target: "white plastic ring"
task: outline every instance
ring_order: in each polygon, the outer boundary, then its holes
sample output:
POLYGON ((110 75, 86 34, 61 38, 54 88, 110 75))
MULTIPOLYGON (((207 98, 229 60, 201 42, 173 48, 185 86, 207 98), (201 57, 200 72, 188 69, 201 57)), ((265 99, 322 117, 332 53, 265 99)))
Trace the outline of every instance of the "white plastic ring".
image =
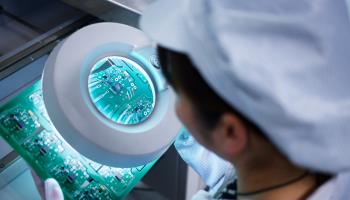
POLYGON ((79 152, 91 159, 110 166, 125 167, 138 166, 149 162, 161 156, 171 144, 180 128, 180 124, 174 112, 175 96, 173 91, 167 85, 159 70, 152 65, 147 57, 152 51, 151 41, 139 30, 129 26, 116 23, 98 23, 83 28, 74 33, 56 47, 47 60, 43 75, 43 92, 44 100, 49 116, 55 127, 67 142, 79 152), (139 64, 148 74, 153 82, 156 92, 156 101, 154 109, 149 118, 140 124, 132 125, 122 125, 107 119, 96 109, 88 94, 88 79, 90 72, 96 61, 107 56, 120 56, 125 57, 139 64))

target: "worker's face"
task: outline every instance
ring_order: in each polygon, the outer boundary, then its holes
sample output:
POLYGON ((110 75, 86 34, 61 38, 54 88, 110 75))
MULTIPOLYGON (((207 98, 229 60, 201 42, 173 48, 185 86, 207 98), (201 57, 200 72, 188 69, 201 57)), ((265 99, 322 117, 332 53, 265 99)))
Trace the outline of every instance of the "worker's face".
POLYGON ((220 117, 219 121, 215 127, 209 130, 204 126, 202 121, 199 121, 198 116, 192 102, 186 96, 179 92, 179 94, 176 106, 176 111, 179 118, 196 140, 201 144, 208 149, 212 151, 221 157, 232 162, 236 158, 244 152, 245 147, 246 149, 248 135, 246 127, 242 121, 238 117, 234 115, 229 113, 225 113, 220 117))
POLYGON ((200 122, 197 118, 192 104, 188 98, 180 92, 178 96, 177 102, 176 105, 176 111, 178 116, 180 120, 184 125, 187 129, 193 136, 196 140, 208 149, 213 150, 213 145, 204 134, 208 134, 208 130, 205 130, 205 128, 201 126, 200 122))

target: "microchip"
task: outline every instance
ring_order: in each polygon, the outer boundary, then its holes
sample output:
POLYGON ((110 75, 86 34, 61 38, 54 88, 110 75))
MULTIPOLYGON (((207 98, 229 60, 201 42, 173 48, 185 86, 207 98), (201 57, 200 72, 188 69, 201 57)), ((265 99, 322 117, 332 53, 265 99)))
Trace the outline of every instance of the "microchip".
POLYGON ((39 151, 41 156, 44 156, 47 152, 46 148, 42 147, 42 149, 41 147, 39 151))
POLYGON ((121 180, 120 176, 119 178, 118 175, 115 175, 115 177, 118 181, 122 181, 121 180))
POLYGON ((122 85, 119 83, 117 83, 113 85, 112 88, 115 92, 116 93, 118 94, 121 90, 122 89, 122 85))
POLYGON ((66 181, 69 183, 73 183, 75 179, 75 175, 71 174, 72 175, 68 175, 66 181))
POLYGON ((10 118, 16 123, 16 126, 17 130, 22 130, 20 129, 24 128, 25 125, 23 121, 18 118, 17 114, 10 114, 10 118))
POLYGON ((91 177, 89 177, 87 181, 90 182, 92 182, 94 179, 91 177))

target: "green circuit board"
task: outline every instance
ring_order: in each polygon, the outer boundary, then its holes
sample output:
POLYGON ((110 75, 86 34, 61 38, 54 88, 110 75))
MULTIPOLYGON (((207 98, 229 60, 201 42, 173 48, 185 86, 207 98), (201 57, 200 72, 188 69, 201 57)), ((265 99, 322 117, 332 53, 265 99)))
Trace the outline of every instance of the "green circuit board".
POLYGON ((97 110, 107 118, 115 122, 126 125, 131 125, 140 123, 144 121, 149 117, 153 110, 155 105, 155 91, 154 86, 150 78, 140 65, 124 57, 114 56, 109 56, 98 61, 93 67, 89 76, 89 80, 88 84, 90 96, 97 110))
POLYGON ((62 188, 65 199, 92 200, 109 200, 124 199, 132 189, 151 168, 155 163, 155 161, 143 166, 132 168, 114 168, 97 163, 90 160, 81 155, 70 146, 61 136, 56 130, 49 119, 43 101, 41 87, 41 80, 26 89, 6 103, 0 106, 0 134, 7 142, 32 168, 43 180, 51 177, 56 179, 62 188))

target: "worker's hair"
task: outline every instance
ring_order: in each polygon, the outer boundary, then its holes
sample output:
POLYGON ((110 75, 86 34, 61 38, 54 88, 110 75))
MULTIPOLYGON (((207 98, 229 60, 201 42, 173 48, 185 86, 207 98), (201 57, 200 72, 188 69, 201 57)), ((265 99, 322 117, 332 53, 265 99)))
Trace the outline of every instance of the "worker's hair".
POLYGON ((211 129, 215 127, 221 116, 225 113, 232 113, 241 118, 245 124, 252 128, 259 129, 254 124, 222 99, 206 82, 191 61, 187 55, 159 46, 158 47, 158 54, 163 74, 171 86, 178 92, 180 91, 187 96, 194 107, 195 114, 201 124, 206 128, 211 129))

